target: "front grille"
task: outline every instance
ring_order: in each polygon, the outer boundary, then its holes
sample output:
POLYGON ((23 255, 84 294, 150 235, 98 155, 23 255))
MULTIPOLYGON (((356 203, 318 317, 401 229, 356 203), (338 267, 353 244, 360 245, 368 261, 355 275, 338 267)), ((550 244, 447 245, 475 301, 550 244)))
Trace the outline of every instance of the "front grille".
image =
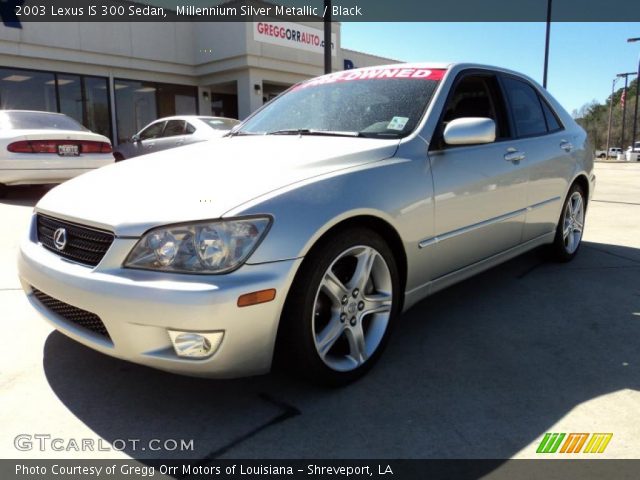
POLYGON ((112 233, 85 227, 71 223, 38 214, 37 217, 37 229, 38 241, 47 249, 63 257, 76 262, 90 266, 96 266, 103 258, 115 238, 112 233), (66 244, 61 251, 54 245, 54 233, 61 228, 66 229, 66 244))
POLYGON ((86 311, 63 302, 48 295, 43 292, 32 287, 33 294, 40 303, 49 310, 53 312, 68 321, 111 340, 110 336, 105 326, 101 320, 96 314, 86 311))

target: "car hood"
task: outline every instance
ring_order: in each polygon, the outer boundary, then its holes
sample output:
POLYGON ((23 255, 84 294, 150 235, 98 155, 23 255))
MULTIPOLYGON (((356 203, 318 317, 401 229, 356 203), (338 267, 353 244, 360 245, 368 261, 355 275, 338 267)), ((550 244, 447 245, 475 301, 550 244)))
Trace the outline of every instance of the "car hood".
POLYGON ((292 136, 261 136, 225 137, 143 156, 98 169, 70 180, 48 192, 36 206, 36 211, 70 221, 112 230, 119 236, 138 236, 154 226, 196 220, 220 218, 228 211, 256 198, 305 180, 391 157, 397 149, 398 140, 388 140, 334 137, 292 136))

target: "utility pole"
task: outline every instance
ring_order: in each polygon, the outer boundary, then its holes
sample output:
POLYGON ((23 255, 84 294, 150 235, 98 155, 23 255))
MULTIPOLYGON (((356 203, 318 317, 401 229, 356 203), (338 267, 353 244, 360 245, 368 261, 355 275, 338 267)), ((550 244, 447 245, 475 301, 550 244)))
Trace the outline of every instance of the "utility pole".
POLYGON ((605 152, 606 158, 608 158, 611 138, 612 117, 613 107, 613 99, 615 87, 616 83, 619 78, 619 74, 612 80, 612 91, 610 99, 609 119, 608 124, 608 128, 606 148, 605 152))
POLYGON ((552 0, 548 0, 547 5, 546 33, 545 44, 544 64, 543 73, 543 86, 546 90, 547 87, 548 67, 549 58, 550 38, 551 20, 552 4, 552 0))
POLYGON ((331 0, 324 0, 325 15, 324 18, 324 70, 325 74, 331 73, 332 69, 332 47, 331 42, 332 38, 331 34, 332 30, 332 16, 331 11, 332 9, 331 0))
MULTIPOLYGON (((638 106, 638 98, 640 95, 640 54, 638 60, 638 65, 636 81, 636 94, 634 110, 633 130, 632 135, 632 151, 634 150, 636 139, 637 128, 638 106)), ((632 43, 640 41, 640 37, 626 39, 628 43, 632 43)), ((620 147, 624 149, 624 144, 620 147)))

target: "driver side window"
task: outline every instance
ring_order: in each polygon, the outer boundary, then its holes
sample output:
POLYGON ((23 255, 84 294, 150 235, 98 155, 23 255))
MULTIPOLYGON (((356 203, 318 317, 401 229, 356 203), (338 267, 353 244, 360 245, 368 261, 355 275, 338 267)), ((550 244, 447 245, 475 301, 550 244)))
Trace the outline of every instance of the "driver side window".
POLYGON ((147 140, 157 138, 161 136, 165 122, 158 122, 151 125, 145 129, 140 133, 140 140, 147 140))
POLYGON ((457 81, 452 92, 449 96, 436 137, 436 148, 440 149, 453 147, 445 144, 443 137, 444 129, 450 121, 461 118, 470 117, 488 118, 494 120, 496 127, 496 141, 511 137, 510 133, 504 103, 499 85, 495 75, 487 74, 474 74, 465 76, 457 81))

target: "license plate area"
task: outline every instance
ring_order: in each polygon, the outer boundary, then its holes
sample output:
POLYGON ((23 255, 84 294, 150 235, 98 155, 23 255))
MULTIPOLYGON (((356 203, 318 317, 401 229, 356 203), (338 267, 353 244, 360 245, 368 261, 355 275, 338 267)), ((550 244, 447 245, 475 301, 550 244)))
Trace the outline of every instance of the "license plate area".
POLYGON ((61 156, 79 156, 79 146, 75 144, 61 144, 59 145, 58 146, 58 155, 61 156))

